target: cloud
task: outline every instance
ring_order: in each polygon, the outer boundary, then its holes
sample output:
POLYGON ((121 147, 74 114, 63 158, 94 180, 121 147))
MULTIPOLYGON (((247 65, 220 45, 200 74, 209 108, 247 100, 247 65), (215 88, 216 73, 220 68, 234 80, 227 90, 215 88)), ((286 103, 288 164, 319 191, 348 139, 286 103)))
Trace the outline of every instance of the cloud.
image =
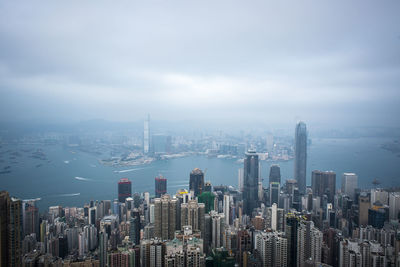
POLYGON ((400 33, 397 27, 400 23, 397 11, 400 5, 397 1, 378 3, 370 1, 337 1, 331 2, 307 1, 300 3, 290 3, 271 1, 253 1, 249 3, 238 1, 210 1, 192 2, 175 0, 166 2, 157 1, 87 2, 70 1, 61 3, 52 1, 26 2, 1 2, 0 7, 0 119, 46 119, 69 118, 75 120, 98 118, 117 120, 140 120, 147 112, 161 119, 219 119, 224 121, 234 118, 245 120, 249 118, 265 119, 273 122, 298 117, 317 121, 338 121, 380 123, 394 123, 399 120, 390 114, 398 112, 400 93, 398 89, 400 82, 400 33))

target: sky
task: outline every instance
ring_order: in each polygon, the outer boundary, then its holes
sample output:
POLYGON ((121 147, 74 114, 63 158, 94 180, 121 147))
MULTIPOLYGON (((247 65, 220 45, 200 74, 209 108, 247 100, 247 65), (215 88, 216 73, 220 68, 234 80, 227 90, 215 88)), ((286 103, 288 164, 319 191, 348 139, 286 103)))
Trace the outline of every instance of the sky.
POLYGON ((317 125, 337 125, 400 126, 400 1, 319 1, 234 1, 180 1, 176 0, 160 1, 0 1, 0 121, 49 121, 68 122, 101 119, 113 121, 141 121, 147 113, 158 120, 204 122, 211 121, 222 124, 260 123, 272 125, 284 122, 291 125, 300 120, 317 125))

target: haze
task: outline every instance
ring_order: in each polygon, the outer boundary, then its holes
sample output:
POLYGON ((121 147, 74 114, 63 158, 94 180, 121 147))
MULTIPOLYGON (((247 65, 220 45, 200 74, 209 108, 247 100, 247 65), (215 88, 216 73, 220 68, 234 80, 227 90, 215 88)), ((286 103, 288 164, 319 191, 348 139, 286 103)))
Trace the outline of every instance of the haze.
POLYGON ((296 120, 301 119, 316 125, 399 126, 400 101, 400 1, 80 1, 1 1, 0 6, 0 121, 26 121, 73 122, 95 119, 115 121, 141 121, 147 113, 159 120, 212 122, 223 124, 257 123, 268 124, 288 123, 293 127, 296 120))

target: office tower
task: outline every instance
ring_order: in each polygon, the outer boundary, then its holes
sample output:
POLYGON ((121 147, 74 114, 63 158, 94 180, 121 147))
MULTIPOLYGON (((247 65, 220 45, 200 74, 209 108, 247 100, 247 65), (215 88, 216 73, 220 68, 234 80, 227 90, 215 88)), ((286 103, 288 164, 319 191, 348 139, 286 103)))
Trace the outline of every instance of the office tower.
POLYGON ((270 169, 269 178, 269 183, 274 182, 281 183, 281 176, 280 169, 279 165, 273 164, 275 165, 271 165, 270 169))
POLYGON ((130 182, 128 178, 123 178, 119 180, 118 185, 118 200, 120 203, 124 203, 127 197, 132 197, 132 191, 131 180, 130 182))
POLYGON ((189 190, 194 192, 194 197, 196 197, 202 193, 203 192, 204 184, 204 173, 198 168, 196 168, 190 173, 189 190))
POLYGON ((155 194, 156 198, 160 198, 163 194, 166 194, 167 190, 167 179, 160 175, 160 176, 155 178, 155 194))
POLYGON ((218 248, 222 246, 223 234, 225 229, 224 224, 225 221, 224 214, 220 213, 215 212, 217 211, 212 211, 210 212, 211 220, 211 234, 212 232, 211 241, 211 246, 213 249, 218 248))
POLYGON ((276 182, 270 182, 270 189, 269 191, 270 197, 269 201, 270 205, 277 204, 279 204, 280 190, 280 183, 276 182))
POLYGON ((244 183, 244 170, 243 168, 239 168, 238 171, 238 189, 241 193, 243 191, 244 183))
POLYGON ((230 196, 226 194, 224 195, 223 206, 223 210, 225 218, 225 225, 228 226, 230 225, 230 196))
POLYGON ((310 260, 315 263, 321 262, 321 251, 323 239, 322 233, 318 229, 314 227, 314 223, 311 221, 301 221, 299 225, 298 232, 298 236, 297 245, 298 251, 297 262, 299 267, 303 267, 306 266, 306 261, 310 260))
POLYGON ((367 194, 363 193, 361 193, 359 197, 359 223, 358 221, 359 226, 367 226, 368 224, 368 209, 369 209, 371 205, 369 196, 367 194))
POLYGON ((292 215, 287 217, 286 223, 286 227, 285 231, 288 245, 288 250, 287 255, 288 259, 287 264, 288 262, 288 266, 297 266, 297 243, 298 233, 299 219, 292 215))
POLYGON ((8 192, 2 190, 0 193, 0 266, 5 266, 16 267, 21 266, 21 262, 22 246, 21 242, 22 238, 22 204, 21 200, 14 198, 9 196, 8 192))
POLYGON ((191 200, 187 203, 182 203, 181 206, 181 229, 182 227, 190 225, 193 231, 201 231, 201 236, 203 237, 205 229, 205 217, 204 219, 205 213, 205 207, 204 203, 198 203, 197 200, 191 200))
POLYGON ((176 199, 171 199, 168 194, 164 194, 161 198, 156 198, 154 201, 154 236, 163 240, 173 239, 174 237, 175 230, 179 230, 180 226, 181 225, 177 225, 177 216, 179 215, 178 211, 179 205, 178 207, 179 201, 176 199))
POLYGON ((100 241, 100 246, 99 250, 100 258, 100 267, 104 267, 108 266, 107 261, 108 256, 107 255, 107 250, 108 236, 106 232, 105 231, 101 231, 99 235, 100 241))
POLYGON ((336 193, 336 176, 335 172, 331 171, 324 171, 314 170, 312 173, 312 192, 314 197, 318 197, 322 198, 324 196, 322 195, 327 195, 328 199, 328 203, 334 203, 334 197, 336 193))
POLYGON ((389 196, 389 216, 390 220, 399 220, 400 204, 400 192, 391 192, 389 196))
POLYGON ((356 174, 354 173, 343 173, 341 185, 341 189, 342 193, 347 195, 353 200, 355 200, 355 191, 358 186, 358 178, 356 174))
POLYGON ((254 209, 258 207, 258 195, 259 165, 258 156, 256 152, 250 149, 246 154, 244 161, 244 185, 243 198, 244 214, 251 216, 254 209))
POLYGON ((202 194, 198 196, 198 202, 200 203, 204 203, 205 205, 205 212, 207 213, 214 209, 214 204, 215 194, 211 192, 203 192, 202 194))
POLYGON ((149 114, 144 122, 144 128, 143 145, 143 152, 144 154, 148 154, 150 151, 150 125, 149 127, 150 121, 150 116, 149 114))
POLYGON ((297 181, 300 194, 305 194, 306 190, 306 173, 307 151, 307 132, 306 125, 304 122, 300 122, 296 125, 295 134, 295 147, 294 170, 294 177, 297 181))
POLYGON ((288 261, 287 252, 287 239, 285 238, 284 233, 274 232, 258 232, 255 236, 255 248, 258 252, 263 266, 279 267, 283 266, 283 267, 287 266, 288 261))
POLYGON ((140 219, 140 215, 139 210, 135 208, 136 209, 133 209, 131 217, 129 221, 130 221, 130 226, 129 235, 130 241, 132 241, 134 245, 139 245, 140 243, 140 232, 141 228, 140 219))

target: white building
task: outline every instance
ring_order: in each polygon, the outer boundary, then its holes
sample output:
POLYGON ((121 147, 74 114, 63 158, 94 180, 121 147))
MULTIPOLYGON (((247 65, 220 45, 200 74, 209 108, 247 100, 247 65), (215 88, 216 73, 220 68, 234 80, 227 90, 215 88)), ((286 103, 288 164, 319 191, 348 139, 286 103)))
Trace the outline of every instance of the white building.
POLYGON ((348 196, 352 199, 355 200, 355 191, 358 186, 358 176, 354 173, 343 173, 342 180, 341 189, 342 193, 347 195, 348 196))

